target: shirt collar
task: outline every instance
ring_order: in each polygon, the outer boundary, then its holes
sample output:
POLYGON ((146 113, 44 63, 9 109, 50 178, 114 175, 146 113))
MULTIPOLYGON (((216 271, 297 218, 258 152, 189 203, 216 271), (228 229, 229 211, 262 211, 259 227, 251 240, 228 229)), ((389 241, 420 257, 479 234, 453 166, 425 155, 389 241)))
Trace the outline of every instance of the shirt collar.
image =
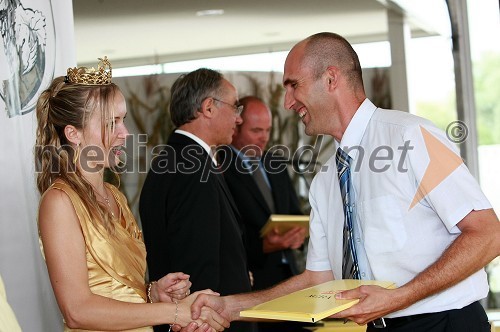
POLYGON ((358 149, 354 147, 359 147, 370 120, 373 114, 377 108, 368 98, 366 98, 355 113, 342 137, 340 144, 336 141, 337 148, 340 147, 346 152, 348 152, 349 156, 353 159, 357 158, 358 149))
POLYGON ((213 162, 216 167, 218 164, 214 154, 210 146, 197 136, 194 134, 183 130, 177 129, 176 128, 175 133, 176 133, 184 135, 192 139, 204 148, 204 149, 212 159, 213 162))
POLYGON ((230 145, 230 148, 235 152, 238 157, 244 161, 255 160, 259 159, 261 158, 252 157, 245 155, 243 152, 232 145, 230 145))
POLYGON ((244 168, 244 170, 249 172, 253 174, 254 171, 258 169, 259 170, 264 174, 265 180, 270 187, 270 184, 262 162, 262 156, 256 157, 258 156, 248 156, 243 153, 243 152, 232 145, 230 145, 230 147, 236 154, 238 158, 242 161, 242 165, 244 168))
POLYGON ((261 158, 259 157, 253 157, 245 155, 243 152, 232 145, 230 145, 230 147, 243 162, 246 168, 247 167, 251 167, 257 160, 260 165, 261 163, 261 158))

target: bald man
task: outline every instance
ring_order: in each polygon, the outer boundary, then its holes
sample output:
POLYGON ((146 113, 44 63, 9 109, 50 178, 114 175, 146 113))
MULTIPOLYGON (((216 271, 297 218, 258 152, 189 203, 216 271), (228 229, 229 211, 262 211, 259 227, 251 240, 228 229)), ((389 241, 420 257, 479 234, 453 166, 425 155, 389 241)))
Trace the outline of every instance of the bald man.
POLYGON ((300 116, 307 135, 327 134, 337 141, 337 156, 333 156, 315 177, 310 190, 311 215, 309 247, 305 272, 267 290, 251 294, 225 297, 200 296, 193 305, 193 319, 197 318, 201 305, 208 304, 230 320, 237 320, 241 310, 283 295, 330 280, 345 278, 343 263, 353 258, 357 278, 395 281, 398 287, 390 290, 375 286, 365 286, 335 294, 338 299, 360 299, 359 303, 333 316, 352 320, 359 324, 367 324, 367 331, 421 331, 488 332, 490 328, 486 314, 479 300, 487 296, 488 284, 484 267, 500 254, 500 223, 489 202, 459 156, 455 146, 448 140, 446 135, 429 121, 405 112, 380 109, 366 98, 359 60, 351 45, 342 37, 333 33, 320 33, 309 37, 295 45, 287 56, 284 69, 285 107, 300 116), (342 238, 346 218, 350 215, 352 223, 351 236, 342 238), (343 256, 343 238, 351 239, 349 256, 343 256), (346 164, 350 165, 350 183, 344 179, 346 164), (349 197, 349 205, 344 205, 344 197, 349 197))

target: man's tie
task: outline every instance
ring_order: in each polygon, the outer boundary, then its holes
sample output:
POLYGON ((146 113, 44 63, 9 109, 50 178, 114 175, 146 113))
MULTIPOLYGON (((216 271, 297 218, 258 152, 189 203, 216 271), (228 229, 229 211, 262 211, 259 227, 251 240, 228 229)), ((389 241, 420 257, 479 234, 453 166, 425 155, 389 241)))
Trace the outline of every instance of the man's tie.
POLYGON ((258 168, 254 170, 254 171, 252 175, 257 185, 267 204, 271 212, 271 213, 275 213, 275 211, 274 198, 273 200, 271 189, 267 183, 265 178, 264 177, 264 171, 262 163, 258 160, 258 168))
MULTIPOLYGON (((264 177, 264 170, 262 162, 259 160, 258 162, 259 168, 253 172, 253 177, 269 208, 272 214, 276 212, 276 210, 271 189, 268 183, 264 177)), ((282 263, 289 265, 292 274, 295 275, 300 274, 295 263, 295 259, 294 254, 291 249, 284 249, 282 253, 282 263)))
POLYGON ((343 252, 342 275, 342 279, 360 279, 359 270, 354 243, 353 234, 353 204, 350 191, 352 190, 351 179, 350 164, 351 158, 340 148, 337 149, 336 157, 337 167, 341 193, 343 202, 344 216, 345 219, 343 233, 343 252))

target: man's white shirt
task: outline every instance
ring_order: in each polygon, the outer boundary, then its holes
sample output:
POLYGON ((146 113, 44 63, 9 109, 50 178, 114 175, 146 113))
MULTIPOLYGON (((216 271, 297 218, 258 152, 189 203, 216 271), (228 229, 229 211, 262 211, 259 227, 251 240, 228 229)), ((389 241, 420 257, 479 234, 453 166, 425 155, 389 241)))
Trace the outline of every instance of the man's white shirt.
MULTIPOLYGON (((491 205, 466 167, 463 163, 448 174, 442 176, 432 168, 427 174, 430 159, 429 152, 437 145, 457 154, 456 147, 449 141, 444 133, 427 120, 402 112, 377 108, 366 98, 356 113, 338 145, 352 157, 351 174, 355 200, 355 237, 357 246, 364 246, 366 257, 361 254, 360 269, 366 272, 364 279, 389 280, 401 286, 413 279, 416 275, 435 262, 460 233, 456 224, 473 210, 490 209, 491 205), (412 202, 423 179, 429 190, 417 204, 412 207, 412 202), (423 138, 435 138, 437 143, 430 143, 423 138), (429 187, 429 172, 434 183, 429 187)), ((342 279, 342 234, 344 218, 335 160, 333 155, 315 177, 310 190, 311 217, 309 246, 306 268, 313 271, 333 270, 335 279, 342 279)), ((396 317, 461 308, 486 296, 488 292, 486 272, 482 269, 458 284, 386 317, 396 317)), ((446 159, 436 161, 447 163, 446 159)))

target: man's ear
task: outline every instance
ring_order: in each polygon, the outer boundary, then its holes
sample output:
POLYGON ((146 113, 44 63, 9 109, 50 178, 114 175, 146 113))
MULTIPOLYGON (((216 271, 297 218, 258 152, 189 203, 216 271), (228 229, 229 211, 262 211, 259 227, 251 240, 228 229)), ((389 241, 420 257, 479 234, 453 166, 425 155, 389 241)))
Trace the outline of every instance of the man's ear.
POLYGON ((81 142, 81 135, 79 130, 75 127, 71 125, 67 125, 64 129, 64 133, 67 140, 72 143, 76 145, 80 144, 81 142))
POLYGON ((326 71, 326 82, 329 87, 329 89, 334 88, 338 85, 339 81, 339 76, 340 72, 338 67, 333 66, 329 66, 326 71))
POLYGON ((214 115, 214 107, 215 107, 213 98, 211 98, 209 97, 204 100, 201 105, 201 112, 205 117, 212 118, 214 115))

